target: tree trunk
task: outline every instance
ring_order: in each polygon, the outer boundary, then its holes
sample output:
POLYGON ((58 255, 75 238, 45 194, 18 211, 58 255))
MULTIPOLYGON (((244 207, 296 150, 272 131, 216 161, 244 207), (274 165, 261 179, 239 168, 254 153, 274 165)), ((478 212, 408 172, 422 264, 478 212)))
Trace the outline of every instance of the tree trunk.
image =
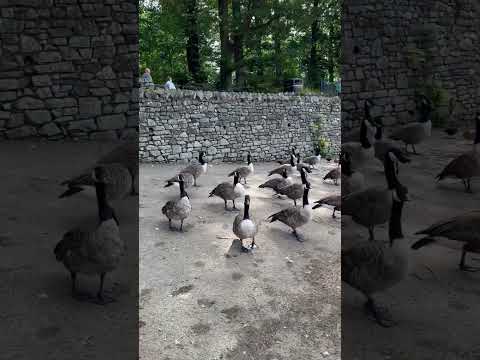
POLYGON ((308 73, 308 78, 310 86, 314 88, 320 88, 319 63, 318 55, 317 50, 319 38, 319 21, 318 16, 319 0, 314 0, 312 12, 313 17, 313 21, 311 25, 311 36, 310 53, 308 73))
POLYGON ((220 59, 220 77, 219 88, 223 90, 227 90, 231 89, 232 85, 231 57, 231 51, 229 35, 228 6, 229 0, 218 0, 219 25, 220 43, 221 56, 220 59))
POLYGON ((198 13, 197 0, 185 0, 186 32, 187 40, 186 49, 188 70, 192 77, 195 83, 201 83, 205 80, 202 75, 200 53, 200 39, 198 25, 198 13))
POLYGON ((243 62, 243 51, 244 35, 242 21, 242 16, 241 5, 240 0, 232 0, 232 34, 233 56, 235 67, 235 76, 236 74, 235 84, 237 88, 242 89, 245 87, 245 68, 243 62))

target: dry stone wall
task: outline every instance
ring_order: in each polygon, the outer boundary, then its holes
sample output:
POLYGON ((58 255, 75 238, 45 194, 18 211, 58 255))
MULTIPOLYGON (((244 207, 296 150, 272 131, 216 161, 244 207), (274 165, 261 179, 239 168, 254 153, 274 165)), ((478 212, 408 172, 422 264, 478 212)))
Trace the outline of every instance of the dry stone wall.
POLYGON ((197 157, 201 150, 206 151, 208 160, 233 161, 244 161, 249 150, 256 161, 270 161, 281 157, 287 158, 288 151, 294 144, 302 154, 312 154, 315 142, 320 136, 328 140, 334 152, 338 152, 340 145, 340 101, 338 97, 302 96, 279 94, 234 93, 178 90, 174 91, 158 90, 146 90, 140 94, 140 127, 139 146, 141 162, 185 162, 197 157), (315 131, 313 124, 322 122, 320 131, 315 131))
POLYGON ((382 114, 387 125, 410 121, 415 107, 414 92, 428 85, 431 93, 443 93, 445 100, 439 103, 438 113, 449 122, 456 123, 461 121, 472 122, 478 105, 480 72, 480 2, 476 0, 426 0, 422 1, 402 0, 366 0, 356 1, 348 0, 343 2, 342 31, 343 56, 342 73, 342 125, 347 129, 357 125, 363 114, 363 103, 366 98, 370 98, 375 102, 374 115, 382 114), (449 99, 453 99, 455 107, 450 117, 449 112, 449 99))
POLYGON ((138 135, 138 30, 138 6, 136 0, 0 0, 0 139, 14 139, 36 136, 54 139, 67 137, 97 139, 114 139, 138 135))

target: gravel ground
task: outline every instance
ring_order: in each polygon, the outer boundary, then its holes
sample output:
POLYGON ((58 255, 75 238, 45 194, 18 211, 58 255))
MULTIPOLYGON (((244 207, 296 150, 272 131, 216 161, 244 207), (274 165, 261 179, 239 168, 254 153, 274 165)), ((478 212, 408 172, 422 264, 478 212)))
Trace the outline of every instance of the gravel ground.
MULTIPOLYGON (((52 360, 107 359, 135 359, 138 346, 138 320, 137 309, 138 287, 138 196, 114 204, 121 226, 121 235, 127 242, 128 252, 119 269, 106 277, 105 289, 111 291, 117 302, 104 306, 79 302, 71 298, 69 273, 55 259, 53 249, 65 232, 76 226, 95 226, 98 221, 94 191, 80 194, 68 199, 58 199, 58 195, 64 190, 59 183, 90 165, 101 155, 110 150, 114 144, 63 142, 0 142, 1 194, 0 217, 0 296, 2 329, 0 337, 1 359, 29 360, 39 358, 52 360)), ((94 294, 98 287, 98 279, 79 276, 79 284, 83 290, 94 294)))
MULTIPOLYGON (((403 360, 418 359, 480 359, 478 301, 480 293, 480 273, 465 273, 458 270, 460 251, 439 246, 430 246, 411 253, 410 257, 411 265, 410 274, 405 281, 377 298, 384 304, 388 305, 398 325, 388 329, 380 327, 365 317, 363 310, 364 298, 346 285, 342 287, 342 359, 372 360, 381 359, 403 360)), ((412 163, 400 167, 399 180, 409 188, 412 201, 405 204, 403 227, 405 239, 410 244, 420 238, 411 234, 441 219, 473 209, 478 209, 480 197, 480 181, 472 182, 475 195, 465 193, 461 181, 451 179, 437 184, 433 179, 453 157, 471 149, 471 142, 467 142, 460 135, 450 139, 436 130, 427 142, 417 147, 420 156, 411 155, 412 163)), ((354 242, 367 240, 367 231, 352 223, 346 215, 342 221, 342 246, 348 247, 354 242)), ((370 184, 385 184, 384 175, 373 168, 364 173, 370 184)), ((387 226, 375 231, 378 239, 387 239, 387 226)), ((475 258, 474 254, 467 259, 475 258)))
MULTIPOLYGON (((169 231, 167 220, 160 211, 165 202, 178 196, 178 188, 164 188, 164 180, 174 175, 182 167, 176 166, 143 164, 140 169, 140 347, 141 359, 170 360, 202 360, 233 359, 237 360, 340 359, 340 219, 332 219, 330 209, 316 209, 313 221, 299 230, 305 237, 305 243, 298 242, 287 227, 277 222, 270 225, 264 221, 268 215, 294 203, 290 200, 273 199, 271 190, 257 188, 267 177, 268 170, 278 165, 271 163, 255 163, 255 174, 248 182, 247 191, 250 195, 253 215, 261 224, 256 240, 259 247, 249 254, 239 254, 233 242, 232 224, 236 212, 225 211, 223 201, 218 198, 208 198, 208 194, 218 183, 233 180, 225 175, 240 164, 215 164, 199 180, 200 187, 189 190, 193 208, 192 214, 185 222, 184 233, 169 231)), ((323 175, 336 164, 324 162, 310 177, 312 185, 310 200, 340 191, 340 187, 322 181, 323 175)), ((243 209, 243 201, 238 201, 237 207, 243 209)))

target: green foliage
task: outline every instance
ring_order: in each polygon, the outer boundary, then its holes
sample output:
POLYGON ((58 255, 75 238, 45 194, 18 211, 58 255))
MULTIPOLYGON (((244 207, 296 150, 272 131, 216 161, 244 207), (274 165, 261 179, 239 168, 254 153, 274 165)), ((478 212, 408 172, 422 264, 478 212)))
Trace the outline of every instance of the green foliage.
POLYGON ((312 122, 311 128, 312 126, 312 132, 314 139, 314 146, 318 148, 320 152, 320 154, 323 158, 332 155, 332 148, 329 139, 324 136, 322 131, 323 125, 323 121, 320 117, 318 120, 313 123, 312 122))
MULTIPOLYGON (((319 25, 319 37, 316 43, 317 65, 315 69, 322 80, 335 80, 339 78, 340 36, 340 2, 336 0, 239 0, 242 14, 241 21, 246 28, 241 29, 243 36, 243 63, 233 65, 233 71, 242 68, 245 74, 245 86, 239 90, 266 92, 283 91, 283 80, 293 78, 303 78, 309 88, 318 89, 320 84, 308 83, 309 59, 311 52, 311 24, 316 20, 319 25), (313 6, 318 2, 318 7, 313 6), (246 19, 251 19, 249 24, 246 19)), ((206 81, 202 84, 193 84, 192 76, 188 70, 186 49, 187 45, 185 5, 187 0, 140 0, 140 70, 141 74, 147 66, 150 70, 155 83, 162 85, 170 75, 176 84, 187 87, 196 86, 213 89, 219 86, 220 43, 218 7, 218 0, 196 0, 198 10, 197 17, 201 67, 206 81)), ((232 22, 231 8, 228 16, 232 22)))

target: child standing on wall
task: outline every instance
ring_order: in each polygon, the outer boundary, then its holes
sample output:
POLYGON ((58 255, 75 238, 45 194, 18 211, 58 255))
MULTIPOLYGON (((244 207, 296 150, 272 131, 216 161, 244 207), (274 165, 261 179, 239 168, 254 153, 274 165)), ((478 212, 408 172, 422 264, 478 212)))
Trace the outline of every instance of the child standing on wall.
POLYGON ((164 88, 167 90, 175 90, 176 88, 173 82, 171 77, 168 77, 168 79, 166 83, 164 84, 164 88))

